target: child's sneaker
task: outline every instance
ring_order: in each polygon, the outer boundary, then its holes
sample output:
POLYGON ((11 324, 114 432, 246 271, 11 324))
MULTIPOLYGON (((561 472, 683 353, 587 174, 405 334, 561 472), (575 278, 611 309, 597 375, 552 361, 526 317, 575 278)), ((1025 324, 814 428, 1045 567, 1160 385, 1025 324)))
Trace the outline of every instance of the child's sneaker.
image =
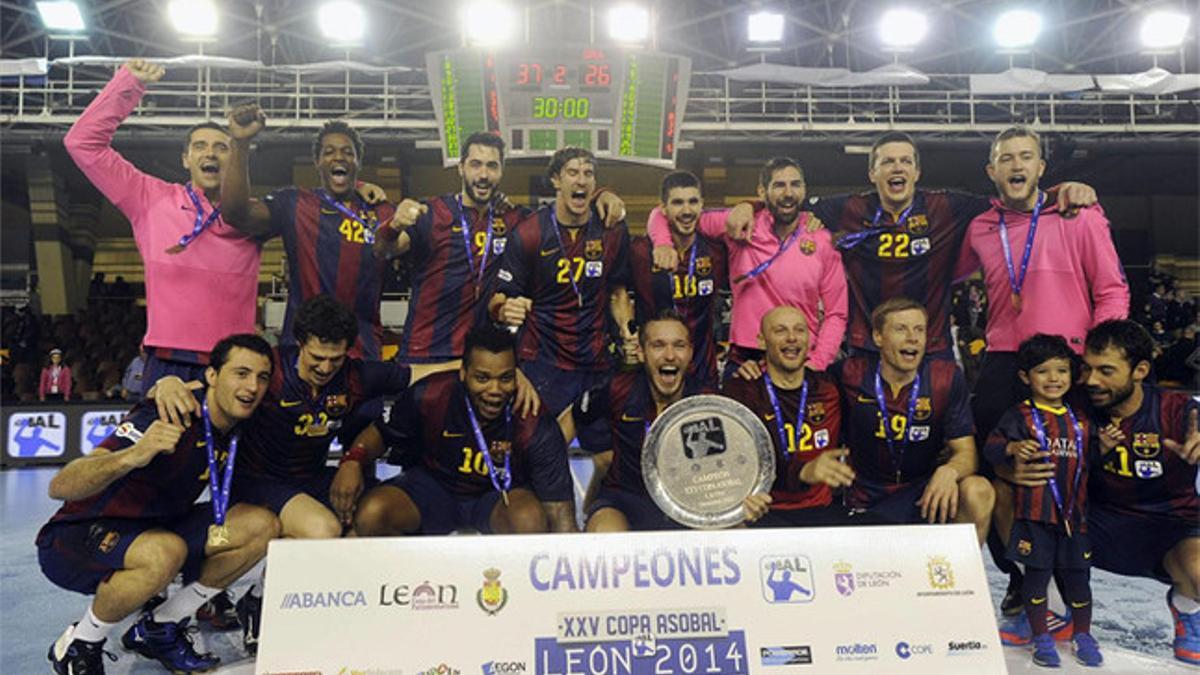
POLYGON ((1072 648, 1076 661, 1084 666, 1097 667, 1103 663, 1103 658, 1096 640, 1088 633, 1080 633, 1073 636, 1072 641, 1072 648))
POLYGON ((1054 638, 1049 634, 1041 634, 1032 638, 1033 650, 1033 661, 1036 665, 1056 668, 1061 666, 1061 659, 1057 651, 1054 638))
POLYGON ((1200 665, 1200 612, 1186 614, 1178 611, 1173 604, 1173 588, 1168 591, 1167 602, 1174 620, 1175 630, 1175 635, 1173 643, 1175 658, 1188 664, 1200 665))

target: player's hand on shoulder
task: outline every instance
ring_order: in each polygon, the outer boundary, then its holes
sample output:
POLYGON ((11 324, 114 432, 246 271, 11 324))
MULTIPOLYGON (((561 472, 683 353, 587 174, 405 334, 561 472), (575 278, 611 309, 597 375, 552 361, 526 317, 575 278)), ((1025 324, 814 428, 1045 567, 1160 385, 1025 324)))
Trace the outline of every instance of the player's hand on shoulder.
POLYGON ((159 379, 146 395, 154 399, 157 409, 159 419, 184 428, 190 426, 191 418, 201 412, 193 391, 203 388, 203 384, 198 381, 185 382, 177 376, 170 375, 159 379))
POLYGON ((664 245, 654 247, 652 253, 653 267, 655 271, 673 271, 677 268, 679 261, 678 251, 672 246, 664 245))
POLYGON ((364 181, 359 183, 356 190, 359 196, 369 205, 377 205, 385 202, 389 199, 385 189, 376 184, 364 181))
POLYGON ((734 376, 740 379, 750 381, 754 381, 762 378, 763 372, 762 368, 758 362, 753 360, 747 360, 740 365, 735 372, 734 376))
POLYGON ((228 117, 228 125, 230 136, 236 140, 247 141, 262 131, 266 126, 266 115, 257 104, 250 103, 237 106, 230 111, 228 117))
POLYGON ((541 406, 540 396, 532 383, 518 367, 516 373, 516 389, 514 401, 514 407, 519 415, 524 418, 537 415, 541 406))
POLYGON ((738 204, 729 211, 726 218, 726 233, 729 238, 736 241, 744 241, 749 240, 753 227, 755 217, 753 203, 743 202, 738 204))
POLYGON ((809 213, 805 230, 809 233, 814 233, 826 228, 823 221, 814 214, 809 213))
POLYGON ((157 82, 162 79, 166 71, 164 67, 158 64, 142 59, 133 59, 125 63, 126 69, 143 84, 149 84, 157 82))
POLYGON ((163 453, 172 454, 184 430, 183 427, 159 419, 151 423, 142 436, 129 450, 134 466, 139 468, 147 465, 159 454, 163 453))
POLYGON ((611 191, 605 190, 596 195, 595 204, 597 212, 603 221, 606 228, 612 228, 624 220, 626 216, 625 204, 621 198, 611 191))
POLYGON ((394 215, 388 225, 394 229, 401 231, 415 224, 420 217, 428 212, 428 206, 410 198, 406 198, 397 205, 394 215))

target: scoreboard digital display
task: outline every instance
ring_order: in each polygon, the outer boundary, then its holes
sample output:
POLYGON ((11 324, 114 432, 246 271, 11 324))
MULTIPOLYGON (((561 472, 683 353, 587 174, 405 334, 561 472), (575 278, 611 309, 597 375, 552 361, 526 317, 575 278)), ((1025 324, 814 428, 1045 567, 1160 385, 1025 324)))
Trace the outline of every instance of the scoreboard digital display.
POLYGON ((674 168, 679 129, 686 101, 691 62, 687 58, 663 53, 595 47, 530 53, 510 52, 497 53, 468 49, 427 53, 428 76, 446 167, 458 162, 462 143, 471 133, 483 130, 499 133, 507 143, 509 157, 541 157, 565 145, 582 146, 602 157, 616 158, 674 168))

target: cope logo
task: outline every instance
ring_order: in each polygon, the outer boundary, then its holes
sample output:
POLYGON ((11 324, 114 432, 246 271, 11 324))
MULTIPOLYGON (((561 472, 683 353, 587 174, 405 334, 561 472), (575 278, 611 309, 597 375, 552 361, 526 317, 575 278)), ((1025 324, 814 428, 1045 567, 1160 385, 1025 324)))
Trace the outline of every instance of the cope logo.
POLYGON ((766 556, 761 559, 759 570, 764 599, 770 604, 798 604, 811 602, 814 597, 814 583, 809 559, 801 555, 792 555, 788 556, 766 556))
POLYGON ((915 656, 925 656, 933 654, 933 644, 918 644, 901 641, 895 645, 895 652, 898 657, 903 660, 907 660, 915 656))
POLYGON ((9 419, 7 432, 8 436, 7 450, 9 457, 20 458, 58 457, 64 455, 66 435, 66 415, 58 412, 37 412, 11 415, 9 419))
POLYGON ((85 455, 90 454, 103 440, 116 431, 126 411, 122 410, 89 411, 83 415, 80 430, 79 441, 81 452, 85 455))

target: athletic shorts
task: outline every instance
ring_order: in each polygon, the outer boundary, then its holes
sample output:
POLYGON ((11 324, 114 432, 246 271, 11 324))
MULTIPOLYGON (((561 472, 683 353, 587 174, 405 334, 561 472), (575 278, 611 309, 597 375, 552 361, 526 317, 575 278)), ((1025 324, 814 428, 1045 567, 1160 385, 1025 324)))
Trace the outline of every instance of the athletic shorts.
POLYGON ((421 518, 420 534, 448 534, 458 529, 471 528, 485 534, 492 533, 490 518, 497 503, 502 497, 497 490, 490 490, 478 496, 464 496, 453 493, 426 468, 418 466, 408 469, 383 484, 403 490, 417 507, 421 518))
POLYGON ((1200 523, 1163 516, 1134 515, 1090 502, 1088 513, 1088 529, 1093 551, 1092 563, 1096 567, 1119 575, 1153 578, 1169 584, 1171 580, 1163 565, 1164 556, 1183 539, 1200 537, 1200 523))
MULTIPOLYGON (((521 365, 521 369, 539 394, 542 406, 549 414, 556 418, 565 409, 581 397, 583 393, 605 382, 610 377, 610 373, 603 371, 568 371, 541 361, 530 361, 521 365)), ((580 447, 591 454, 612 450, 612 437, 608 420, 601 418, 586 426, 577 427, 577 436, 580 447)))
POLYGON ((773 528, 836 527, 866 525, 883 525, 890 522, 870 512, 854 510, 838 504, 819 507, 792 509, 771 509, 763 518, 747 525, 753 528, 773 528))
MULTIPOLYGON (((314 475, 305 478, 285 479, 248 474, 239 474, 235 472, 232 499, 235 503, 243 502, 264 507, 279 515, 291 499, 300 494, 306 494, 319 502, 331 511, 334 511, 330 498, 330 489, 338 468, 326 466, 314 475)), ((375 484, 374 476, 365 476, 364 492, 375 484)))
POLYGON ((196 580, 199 576, 204 559, 208 528, 213 522, 212 504, 205 502, 192 505, 187 513, 175 519, 147 519, 103 518, 80 521, 47 523, 39 532, 36 539, 39 564, 47 579, 59 587, 85 594, 94 594, 99 584, 105 581, 116 571, 123 569, 128 548, 139 535, 149 530, 158 529, 175 533, 183 539, 187 547, 187 558, 181 571, 186 584, 196 580))
POLYGON ((1021 563, 1032 569, 1053 570, 1077 570, 1090 568, 1092 550, 1088 534, 1073 531, 1071 536, 1067 536, 1061 525, 1018 519, 1013 524, 1006 552, 1007 559, 1016 562, 1021 563))
POLYGON ((603 508, 612 508, 621 512, 629 523, 630 529, 635 531, 658 530, 677 530, 686 528, 665 515, 649 495, 611 486, 602 486, 587 512, 585 520, 589 520, 596 512, 603 508))
POLYGON ((926 524, 927 520, 922 518, 918 501, 926 489, 929 479, 927 478, 909 483, 896 492, 872 498, 863 490, 852 488, 850 494, 851 505, 857 510, 861 510, 890 524, 926 524))

